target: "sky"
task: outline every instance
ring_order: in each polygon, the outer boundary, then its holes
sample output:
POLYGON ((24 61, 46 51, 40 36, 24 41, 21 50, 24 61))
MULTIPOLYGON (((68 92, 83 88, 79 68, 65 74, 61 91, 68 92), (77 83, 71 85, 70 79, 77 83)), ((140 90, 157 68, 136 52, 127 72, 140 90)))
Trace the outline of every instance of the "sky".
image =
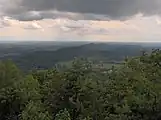
POLYGON ((51 41, 59 40, 63 40, 100 41, 106 41, 129 42, 161 42, 161 0, 0 0, 0 41, 9 40, 17 40, 21 41, 32 40, 44 40, 53 40, 51 41))

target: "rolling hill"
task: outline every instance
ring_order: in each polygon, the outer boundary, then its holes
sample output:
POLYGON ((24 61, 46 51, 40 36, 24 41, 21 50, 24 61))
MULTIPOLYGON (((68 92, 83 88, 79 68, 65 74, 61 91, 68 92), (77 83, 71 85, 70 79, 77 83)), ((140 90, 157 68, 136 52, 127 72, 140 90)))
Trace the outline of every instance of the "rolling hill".
POLYGON ((9 59, 10 59, 16 63, 19 67, 25 70, 27 70, 35 68, 49 68, 54 65, 58 63, 63 63, 68 62, 72 60, 76 57, 79 58, 79 57, 88 58, 98 62, 101 61, 107 64, 112 63, 119 63, 123 61, 127 56, 129 57, 138 56, 140 55, 142 50, 150 51, 153 48, 149 46, 138 45, 140 44, 136 44, 108 43, 70 43, 72 44, 64 42, 57 43, 51 42, 39 42, 41 43, 36 42, 35 43, 11 44, 0 44, 0 60, 9 59))
POLYGON ((143 48, 142 46, 130 45, 119 45, 115 44, 111 45, 107 44, 97 44, 92 43, 88 44, 77 46, 61 48, 57 50, 52 51, 50 50, 43 50, 35 51, 23 54, 19 56, 13 57, 10 58, 21 67, 24 69, 39 68, 48 68, 55 65, 57 63, 68 61, 69 61, 76 57, 81 57, 88 58, 99 61, 111 62, 114 61, 120 61, 124 60, 124 59, 127 55, 128 57, 137 56, 141 54, 141 52, 140 52, 143 48))

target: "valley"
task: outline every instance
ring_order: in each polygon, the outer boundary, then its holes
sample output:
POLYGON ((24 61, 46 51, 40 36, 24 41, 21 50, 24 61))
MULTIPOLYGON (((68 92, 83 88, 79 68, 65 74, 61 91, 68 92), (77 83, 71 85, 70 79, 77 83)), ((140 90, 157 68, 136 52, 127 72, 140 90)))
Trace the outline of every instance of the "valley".
POLYGON ((75 58, 86 58, 90 60, 98 66, 103 63, 103 66, 110 67, 114 65, 117 65, 122 63, 126 57, 131 57, 140 56, 142 53, 142 51, 151 51, 153 47, 154 48, 159 48, 158 44, 147 45, 143 44, 135 43, 100 43, 78 42, 21 42, 17 43, 1 43, 0 46, 0 59, 3 60, 7 60, 5 59, 11 60, 17 64, 15 65, 17 65, 24 70, 39 69, 44 69, 49 68, 58 64, 62 66, 70 66, 70 61, 74 59, 75 58))

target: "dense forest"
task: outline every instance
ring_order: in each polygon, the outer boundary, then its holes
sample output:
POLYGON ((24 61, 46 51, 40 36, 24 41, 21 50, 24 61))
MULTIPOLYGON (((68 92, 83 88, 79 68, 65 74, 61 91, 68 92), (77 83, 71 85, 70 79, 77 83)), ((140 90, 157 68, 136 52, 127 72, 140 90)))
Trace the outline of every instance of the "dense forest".
POLYGON ((16 66, 13 62, 8 60, 4 60, 0 62, 0 120, 161 120, 161 83, 160 79, 161 75, 161 50, 155 50, 150 53, 144 53, 140 56, 131 58, 125 60, 122 66, 115 68, 114 66, 109 70, 104 68, 104 71, 98 70, 100 69, 94 70, 92 67, 92 62, 87 59, 77 59, 73 60, 72 67, 62 71, 58 69, 34 70, 28 73, 24 73, 19 69, 16 66))

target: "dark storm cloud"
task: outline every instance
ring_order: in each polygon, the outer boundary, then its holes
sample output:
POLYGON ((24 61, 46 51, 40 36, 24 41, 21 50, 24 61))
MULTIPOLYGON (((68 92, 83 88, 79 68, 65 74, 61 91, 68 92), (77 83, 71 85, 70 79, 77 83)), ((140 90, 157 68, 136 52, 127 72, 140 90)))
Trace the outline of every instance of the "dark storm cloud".
POLYGON ((13 17, 21 21, 28 21, 39 20, 43 19, 43 16, 42 15, 38 13, 36 14, 32 12, 26 12, 28 13, 24 13, 16 15, 13 17))
POLYGON ((35 15, 35 12, 33 11, 29 11, 31 12, 26 12, 18 14, 11 14, 11 17, 18 20, 23 21, 31 21, 35 20, 48 19, 48 18, 50 19, 65 18, 66 18, 77 21, 78 20, 106 20, 106 21, 110 19, 108 17, 104 15, 90 14, 72 13, 62 12, 58 12, 42 11, 38 11, 35 15))
POLYGON ((127 16, 135 14, 138 12, 141 12, 147 14, 151 14, 160 13, 161 11, 161 0, 23 0, 23 1, 21 5, 26 7, 27 9, 36 10, 43 10, 56 9, 62 11, 85 13, 104 14, 105 14, 109 16, 114 17, 127 16))
MULTIPOLYGON (((22 0, 22 2, 18 5, 20 9, 9 9, 5 11, 9 14, 20 14, 22 10, 23 12, 30 11, 41 11, 56 10, 64 12, 68 12, 81 13, 79 14, 85 15, 84 19, 96 19, 92 17, 94 15, 86 17, 88 16, 86 15, 92 14, 103 15, 101 14, 106 15, 107 18, 114 19, 125 19, 138 13, 142 13, 145 15, 152 15, 156 14, 160 15, 161 13, 161 0, 22 0)), ((44 16, 39 17, 39 19, 44 18, 46 14, 44 14, 44 16)), ((25 18, 21 18, 20 20, 27 20, 27 18, 23 17, 25 18)), ((49 14, 48 17, 50 17, 49 14)))

